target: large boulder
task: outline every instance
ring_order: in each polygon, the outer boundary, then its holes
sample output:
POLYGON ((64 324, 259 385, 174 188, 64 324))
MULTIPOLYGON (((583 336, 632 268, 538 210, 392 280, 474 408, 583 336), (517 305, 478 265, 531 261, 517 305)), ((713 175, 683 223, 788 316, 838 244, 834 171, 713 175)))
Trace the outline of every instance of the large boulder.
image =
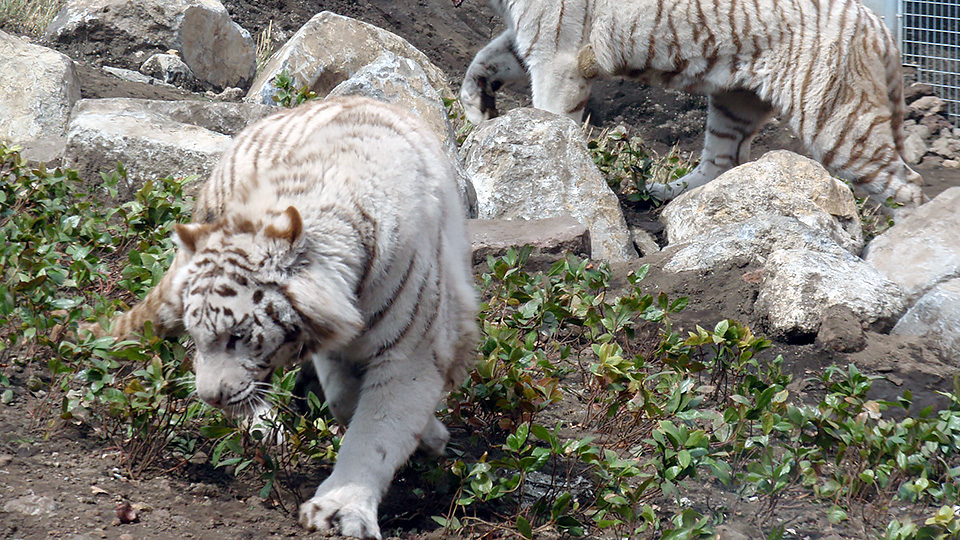
POLYGON ((467 137, 461 149, 463 165, 476 190, 480 217, 486 219, 535 219, 570 215, 590 229, 592 257, 612 261, 625 261, 637 258, 617 197, 609 187, 588 153, 580 126, 570 119, 536 109, 520 108, 480 125, 467 137))
POLYGON ((943 192, 933 200, 921 206, 917 210, 871 241, 865 251, 865 259, 883 274, 900 285, 904 290, 909 300, 914 300, 941 282, 960 276, 960 187, 953 187, 943 192))
POLYGON ((362 96, 394 104, 414 113, 426 122, 441 142, 451 160, 456 166, 461 197, 466 212, 469 217, 477 217, 476 192, 459 165, 458 151, 455 132, 448 118, 447 111, 440 95, 432 85, 426 73, 420 64, 408 58, 386 52, 371 63, 363 67, 350 78, 336 86, 328 96, 362 96))
POLYGON ((39 161, 49 161, 57 157, 68 122, 71 108, 80 97, 80 84, 72 60, 57 52, 47 48, 27 43, 18 38, 0 31, 0 94, 0 140, 24 145, 24 156, 39 161), (52 147, 52 155, 39 150, 52 147))
MULTIPOLYGON (((135 58, 134 53, 157 52, 173 49, 180 51, 183 60, 198 79, 219 88, 247 85, 253 77, 256 67, 256 44, 248 32, 232 21, 225 7, 217 0, 144 0, 133 2, 122 0, 67 0, 64 6, 45 31, 47 40, 81 48, 84 53, 122 58, 135 58)), ((119 66, 131 69, 140 68, 129 60, 127 65, 119 66)))
POLYGON ((941 283, 925 294, 909 309, 892 330, 892 334, 922 336, 944 352, 947 357, 954 358, 960 357, 960 277, 941 283))
POLYGON ((127 184, 118 186, 121 199, 131 199, 145 181, 168 176, 181 177, 196 175, 204 180, 232 141, 232 135, 250 123, 269 113, 272 108, 231 103, 172 102, 126 99, 106 99, 102 100, 83 100, 79 102, 69 125, 64 165, 78 170, 81 178, 97 179, 100 172, 113 170, 118 162, 122 162, 127 172, 127 184))
POLYGON ((661 215, 670 244, 686 242, 721 227, 764 215, 792 217, 816 230, 823 231, 838 244, 853 254, 859 254, 863 246, 861 224, 855 200, 849 187, 834 178, 817 162, 787 151, 772 151, 757 160, 728 171, 709 183, 681 195, 668 204, 661 215))
POLYGON ((839 305, 847 307, 865 324, 881 330, 890 328, 905 308, 903 293, 898 285, 883 276, 860 258, 843 251, 831 253, 801 249, 786 249, 771 253, 763 269, 763 279, 755 307, 772 335, 781 339, 809 341, 816 335, 828 308, 839 305))
POLYGON ((314 16, 270 58, 252 85, 247 95, 247 100, 271 105, 277 90, 272 83, 277 75, 285 71, 291 76, 298 88, 305 86, 323 98, 340 83, 350 78, 365 66, 377 60, 384 52, 390 52, 398 56, 411 59, 422 67, 430 83, 442 97, 452 98, 453 94, 448 85, 444 73, 422 53, 401 37, 364 22, 325 11, 314 16))
POLYGON ((825 231, 815 229, 792 217, 764 215, 737 223, 726 225, 681 244, 673 244, 664 251, 671 255, 663 267, 665 271, 678 272, 695 270, 704 271, 721 268, 733 262, 747 260, 761 265, 765 264, 770 253, 785 249, 801 249, 838 255, 843 250, 825 231))

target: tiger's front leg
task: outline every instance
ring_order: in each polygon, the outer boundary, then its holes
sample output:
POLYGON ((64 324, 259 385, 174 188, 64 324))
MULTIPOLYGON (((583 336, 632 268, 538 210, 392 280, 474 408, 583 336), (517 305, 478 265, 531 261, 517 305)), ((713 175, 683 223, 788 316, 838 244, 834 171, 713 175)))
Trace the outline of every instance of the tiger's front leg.
POLYGON ((446 431, 433 414, 442 394, 445 381, 432 362, 394 357, 374 358, 364 375, 355 409, 342 442, 337 462, 331 475, 319 486, 315 495, 300 507, 300 522, 305 528, 365 539, 381 538, 377 519, 377 508, 397 469, 406 462, 421 441, 435 452, 441 451, 446 439, 446 431))
POLYGON ((498 116, 495 93, 503 86, 524 79, 527 74, 515 50, 515 35, 508 29, 479 51, 469 66, 461 86, 460 98, 468 120, 474 124, 498 116))

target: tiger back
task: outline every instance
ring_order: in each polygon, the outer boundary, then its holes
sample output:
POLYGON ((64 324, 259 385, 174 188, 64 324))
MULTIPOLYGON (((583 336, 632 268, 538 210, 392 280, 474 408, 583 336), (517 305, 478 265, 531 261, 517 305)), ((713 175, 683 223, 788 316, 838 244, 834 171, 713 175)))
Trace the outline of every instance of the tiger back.
POLYGON ((750 144, 758 131, 775 112, 781 113, 815 159, 836 175, 853 182, 855 188, 882 203, 889 199, 912 207, 923 202, 922 178, 903 161, 903 94, 900 55, 894 39, 879 17, 856 0, 797 0, 789 3, 766 0, 491 0, 507 21, 507 30, 481 50, 470 65, 461 88, 461 98, 469 119, 475 123, 496 115, 495 92, 501 86, 529 76, 535 107, 581 120, 594 77, 629 77, 645 83, 710 95, 704 146, 699 166, 678 181, 653 187, 653 196, 670 199, 683 191, 703 184, 749 159, 750 144))
POLYGON ((142 302, 113 322, 110 333, 122 338, 150 321, 161 334, 189 333, 197 347, 195 362, 197 396, 233 415, 250 415, 260 408, 273 369, 311 359, 332 412, 347 428, 333 472, 301 508, 300 520, 304 527, 362 538, 380 538, 376 509, 394 474, 418 446, 439 455, 449 436, 433 413, 445 390, 462 381, 477 344, 476 304, 465 221, 453 168, 436 138, 420 118, 393 106, 362 98, 343 98, 311 103, 267 117, 241 132, 221 159, 197 199, 192 223, 175 227, 179 249, 172 267, 142 302))

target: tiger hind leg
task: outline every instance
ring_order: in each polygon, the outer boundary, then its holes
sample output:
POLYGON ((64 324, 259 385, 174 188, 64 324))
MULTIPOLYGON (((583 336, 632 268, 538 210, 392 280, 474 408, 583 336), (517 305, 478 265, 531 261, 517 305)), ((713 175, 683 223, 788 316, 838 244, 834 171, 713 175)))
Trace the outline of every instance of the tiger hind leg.
POLYGON ((851 181, 856 191, 868 196, 885 208, 888 201, 904 205, 907 212, 926 201, 922 193, 923 178, 908 166, 900 153, 896 130, 890 116, 890 110, 866 100, 853 102, 828 117, 812 141, 805 141, 813 156, 832 174, 851 181))
POLYGON ((704 185, 726 171, 749 160, 751 143, 759 130, 772 116, 773 107, 752 91, 738 90, 712 94, 709 99, 706 132, 700 162, 694 170, 676 181, 663 184, 652 184, 647 186, 651 195, 660 201, 670 200, 686 190, 704 185))
POLYGON ((584 76, 579 64, 578 55, 563 53, 558 53, 545 62, 530 66, 532 98, 534 107, 571 118, 578 123, 582 120, 591 88, 591 80, 584 76))

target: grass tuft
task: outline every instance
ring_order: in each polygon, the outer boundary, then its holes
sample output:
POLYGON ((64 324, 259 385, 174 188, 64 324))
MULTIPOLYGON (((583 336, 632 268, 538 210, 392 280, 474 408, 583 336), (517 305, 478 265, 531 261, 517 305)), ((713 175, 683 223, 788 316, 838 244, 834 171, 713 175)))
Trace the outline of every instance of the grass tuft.
POLYGON ((0 28, 16 33, 22 33, 34 37, 39 37, 43 35, 47 27, 63 5, 64 0, 0 0, 0 28))

